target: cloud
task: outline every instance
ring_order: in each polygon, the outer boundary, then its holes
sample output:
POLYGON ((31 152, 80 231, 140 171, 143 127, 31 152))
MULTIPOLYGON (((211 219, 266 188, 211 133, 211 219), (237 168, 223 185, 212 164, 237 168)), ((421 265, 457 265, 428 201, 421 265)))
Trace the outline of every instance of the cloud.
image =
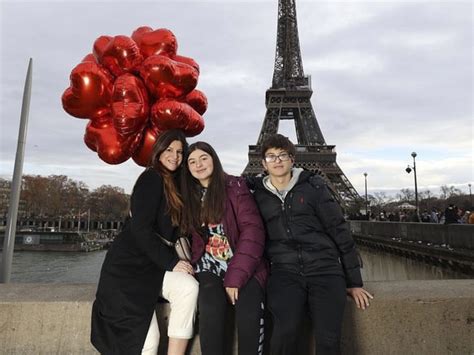
POLYGON ((307 61, 305 65, 307 72, 317 72, 338 71, 349 72, 354 75, 361 74, 365 75, 374 74, 384 69, 384 64, 382 59, 373 54, 353 51, 349 51, 347 52, 336 52, 307 61))
MULTIPOLYGON (((346 154, 339 156, 339 164, 359 192, 364 191, 364 172, 368 172, 369 189, 372 191, 388 191, 397 192, 403 188, 414 188, 413 172, 407 174, 405 170, 409 164, 413 169, 412 158, 407 150, 406 155, 406 159, 398 159, 392 158, 382 159, 374 157, 362 158, 358 155, 346 154), (371 167, 369 171, 366 167, 371 167)), ((466 169, 466 166, 472 166, 473 162, 473 157, 469 154, 455 158, 427 159, 420 155, 416 158, 417 178, 418 186, 420 190, 437 188, 445 184, 458 186, 465 190, 467 189, 467 184, 472 181, 472 177, 466 169), (457 175, 455 179, 451 179, 449 183, 446 183, 448 177, 453 174, 457 175)))
POLYGON ((252 90, 253 87, 264 85, 264 79, 253 74, 251 68, 237 68, 230 66, 216 66, 208 68, 208 70, 201 75, 199 80, 202 82, 207 83, 206 87, 216 90, 232 88, 237 89, 252 90))

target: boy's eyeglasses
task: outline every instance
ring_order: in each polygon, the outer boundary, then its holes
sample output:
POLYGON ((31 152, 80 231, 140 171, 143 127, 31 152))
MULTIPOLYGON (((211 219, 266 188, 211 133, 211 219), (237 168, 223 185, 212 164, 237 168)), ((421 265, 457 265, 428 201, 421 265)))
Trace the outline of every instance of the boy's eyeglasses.
POLYGON ((278 159, 283 162, 284 161, 288 161, 291 157, 291 155, 290 154, 285 152, 286 153, 281 153, 278 155, 273 154, 269 154, 265 156, 265 161, 268 163, 272 163, 277 161, 277 159, 278 159))

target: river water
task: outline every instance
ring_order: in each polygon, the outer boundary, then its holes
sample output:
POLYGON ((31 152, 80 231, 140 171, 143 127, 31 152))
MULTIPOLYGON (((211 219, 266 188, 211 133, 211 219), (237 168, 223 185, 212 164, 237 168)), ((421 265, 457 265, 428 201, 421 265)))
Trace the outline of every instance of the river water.
MULTIPOLYGON (((11 282, 24 283, 97 283, 106 250, 87 253, 57 252, 15 252, 13 258, 11 282)), ((363 247, 359 247, 363 262, 362 277, 366 281, 425 280, 473 278, 470 276, 433 266, 414 260, 373 250, 363 247)))
POLYGON ((100 270, 103 261, 106 254, 105 250, 91 252, 43 252, 37 251, 33 252, 27 251, 22 251, 14 252, 12 265, 11 282, 22 283, 97 283, 99 278, 100 270))

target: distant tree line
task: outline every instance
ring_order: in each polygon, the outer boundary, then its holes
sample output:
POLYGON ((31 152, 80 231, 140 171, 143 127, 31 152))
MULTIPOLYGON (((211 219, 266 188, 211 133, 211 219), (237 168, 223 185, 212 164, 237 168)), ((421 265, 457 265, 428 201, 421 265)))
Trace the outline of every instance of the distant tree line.
MULTIPOLYGON (((108 185, 103 185, 91 191, 84 182, 71 179, 64 175, 51 175, 47 176, 33 175, 25 175, 22 181, 21 198, 21 206, 20 217, 34 218, 35 217, 52 217, 75 218, 81 213, 82 218, 90 212, 91 219, 121 220, 125 217, 128 212, 129 206, 129 195, 125 193, 124 189, 119 187, 108 185)), ((1 205, 1 210, 5 212, 8 208, 8 200, 0 200, 1 205)))
MULTIPOLYGON (((453 186, 445 185, 441 186, 439 195, 435 194, 429 190, 418 191, 419 211, 422 212, 425 210, 429 211, 435 208, 438 210, 442 211, 451 204, 455 205, 465 211, 473 208, 471 199, 469 194, 465 194, 459 189, 453 186)), ((411 189, 406 188, 399 190, 401 191, 394 196, 390 196, 383 192, 377 192, 373 194, 368 194, 369 205, 371 210, 376 213, 384 210, 388 212, 391 211, 395 211, 400 204, 406 202, 415 205, 415 192, 411 189)))
MULTIPOLYGON (((129 208, 129 195, 125 193, 124 188, 108 185, 103 185, 91 191, 84 182, 71 179, 64 175, 51 175, 47 176, 33 175, 24 175, 22 183, 20 217, 53 217, 74 218, 81 214, 82 218, 90 212, 90 219, 121 220, 127 215, 129 208)), ((420 191, 418 195, 420 212, 434 208, 443 211, 448 205, 453 204, 463 210, 472 210, 470 196, 453 186, 443 185, 440 189, 440 194, 436 195, 429 190, 420 191)), ((376 192, 368 195, 369 207, 372 213, 396 211, 398 206, 405 202, 415 205, 415 194, 413 189, 402 189, 394 197, 382 192, 376 192)), ((3 194, 0 200, 0 210, 5 216, 8 209, 9 182, 3 180, 1 186, 3 194)), ((363 210, 363 205, 359 205, 360 209, 363 210)))

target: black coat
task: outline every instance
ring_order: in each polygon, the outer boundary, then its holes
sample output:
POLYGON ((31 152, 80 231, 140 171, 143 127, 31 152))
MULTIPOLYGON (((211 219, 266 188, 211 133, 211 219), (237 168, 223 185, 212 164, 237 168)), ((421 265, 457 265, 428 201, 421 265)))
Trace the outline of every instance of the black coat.
POLYGON ((349 224, 345 220, 340 207, 331 194, 324 180, 319 176, 307 171, 302 171, 294 187, 286 195, 284 202, 264 186, 262 178, 258 178, 250 181, 251 187, 254 191, 254 196, 265 224, 267 234, 266 255, 271 264, 271 270, 283 270, 309 276, 313 275, 338 274, 345 276, 347 287, 362 287, 359 259, 351 233, 349 224))
POLYGON ((102 268, 95 300, 92 311, 92 320, 91 343, 103 354, 140 354, 142 349, 151 320, 162 286, 165 271, 171 271, 177 263, 178 259, 174 251, 166 245, 156 236, 156 232, 173 242, 177 239, 176 228, 172 226, 170 218, 166 213, 167 205, 163 190, 163 180, 159 173, 152 169, 147 169, 139 177, 134 187, 131 198, 131 211, 132 217, 127 221, 123 230, 115 239, 105 258, 102 268))

